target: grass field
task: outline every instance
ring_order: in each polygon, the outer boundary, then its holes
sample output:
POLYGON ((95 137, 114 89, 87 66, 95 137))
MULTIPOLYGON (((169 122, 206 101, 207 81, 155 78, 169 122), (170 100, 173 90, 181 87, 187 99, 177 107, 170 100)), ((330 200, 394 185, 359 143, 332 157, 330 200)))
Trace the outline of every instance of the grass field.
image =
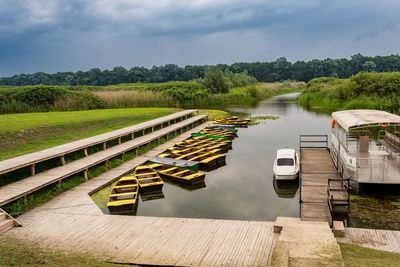
POLYGON ((26 243, 17 240, 1 237, 0 240, 0 266, 94 266, 98 267, 113 266, 138 266, 136 265, 113 264, 101 261, 89 255, 82 254, 82 255, 68 253, 68 254, 57 251, 47 250, 39 248, 38 244, 26 243))
POLYGON ((355 245, 347 244, 343 243, 339 243, 344 261, 346 267, 370 267, 393 266, 400 266, 400 254, 370 249, 355 245))
POLYGON ((127 109, 114 109, 62 112, 28 113, 20 114, 12 114, 0 115, 0 146, 0 160, 2 160, 47 148, 69 142, 107 132, 147 121, 153 119, 171 114, 179 110, 170 108, 131 108, 127 109))
MULTIPOLYGON (((13 114, 0 115, 0 152, 0 160, 1 160, 45 149, 54 146, 100 134, 140 123, 177 112, 179 109, 167 108, 127 108, 125 109, 111 109, 80 111, 13 114)), ((207 114, 212 120, 226 116, 226 112, 218 110, 200 110, 200 114, 207 114)))

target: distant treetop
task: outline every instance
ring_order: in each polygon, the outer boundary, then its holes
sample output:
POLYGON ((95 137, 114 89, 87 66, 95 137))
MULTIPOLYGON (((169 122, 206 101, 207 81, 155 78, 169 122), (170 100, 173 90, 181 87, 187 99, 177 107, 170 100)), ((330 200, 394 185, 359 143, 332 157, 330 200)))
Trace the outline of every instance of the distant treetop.
MULTIPOLYGON (((39 72, 32 74, 22 74, 0 78, 0 85, 5 86, 15 86, 36 85, 40 84, 47 85, 88 85, 101 86, 125 83, 158 83, 172 81, 188 81, 204 78, 208 68, 215 67, 221 70, 225 75, 229 73, 246 73, 260 82, 271 82, 287 80, 305 81, 306 82, 314 78, 321 77, 328 77, 347 78, 361 71, 370 72, 385 72, 400 71, 400 55, 368 57, 360 54, 355 54, 349 59, 329 59, 319 60, 315 59, 307 62, 303 61, 298 61, 294 63, 289 62, 283 57, 271 62, 236 63, 229 65, 223 64, 219 64, 215 66, 190 66, 180 67, 173 64, 169 64, 158 67, 154 66, 150 69, 142 67, 133 67, 128 70, 123 67, 116 67, 111 70, 105 70, 103 71, 98 68, 93 68, 88 71, 66 72, 59 72, 54 74, 50 74, 39 72)), ((211 78, 211 72, 205 80, 210 83, 216 78, 211 78)), ((214 75, 221 75, 221 73, 214 72, 214 75)))

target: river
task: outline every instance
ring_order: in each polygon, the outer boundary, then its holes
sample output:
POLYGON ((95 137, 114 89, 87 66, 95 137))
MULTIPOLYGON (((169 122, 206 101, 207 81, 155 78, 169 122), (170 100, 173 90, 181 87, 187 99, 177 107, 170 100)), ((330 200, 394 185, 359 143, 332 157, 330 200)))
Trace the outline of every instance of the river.
MULTIPOLYGON (((206 173, 205 187, 194 190, 185 189, 175 185, 166 183, 163 188, 163 198, 145 201, 139 200, 136 215, 149 216, 199 218, 273 221, 278 216, 299 217, 299 201, 298 180, 288 183, 278 183, 274 180, 272 170, 275 154, 277 149, 286 147, 298 149, 299 134, 327 134, 330 130, 330 116, 307 111, 297 104, 290 101, 296 99, 300 93, 293 93, 284 95, 273 97, 258 103, 254 106, 236 106, 223 108, 232 114, 241 114, 247 117, 271 115, 279 116, 278 120, 263 120, 260 124, 247 128, 239 129, 238 136, 233 142, 233 149, 228 152, 226 160, 227 165, 206 173)), ((108 212, 104 205, 107 199, 103 199, 102 208, 104 212, 108 212)))

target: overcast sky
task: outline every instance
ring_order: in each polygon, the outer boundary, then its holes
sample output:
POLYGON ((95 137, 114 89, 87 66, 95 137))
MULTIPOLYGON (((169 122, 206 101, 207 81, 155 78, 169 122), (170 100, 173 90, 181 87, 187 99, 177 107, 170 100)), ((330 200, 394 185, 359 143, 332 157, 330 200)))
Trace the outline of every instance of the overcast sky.
POLYGON ((400 53, 400 0, 394 0, 206 0, 28 0, 0 0, 0 76, 7 76, 20 73, 49 72, 87 70, 91 68, 111 69, 116 66, 123 66, 128 69, 134 66, 152 67, 171 63, 181 66, 240 62, 271 61, 284 56, 290 61, 346 57, 358 53, 370 56, 396 54, 400 53))

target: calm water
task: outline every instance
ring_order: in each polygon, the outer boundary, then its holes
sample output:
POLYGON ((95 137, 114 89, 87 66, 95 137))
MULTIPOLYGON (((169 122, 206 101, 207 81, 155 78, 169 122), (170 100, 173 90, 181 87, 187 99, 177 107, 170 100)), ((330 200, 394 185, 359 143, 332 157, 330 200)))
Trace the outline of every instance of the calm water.
MULTIPOLYGON (((248 116, 256 116, 275 115, 281 117, 276 120, 267 120, 258 125, 239 130, 238 136, 233 142, 233 149, 228 152, 226 160, 226 165, 206 174, 205 187, 196 189, 182 188, 176 185, 166 183, 163 188, 163 198, 144 201, 139 200, 138 207, 136 214, 142 216, 182 217, 195 218, 254 220, 272 221, 278 216, 284 216, 299 217, 299 204, 298 181, 287 183, 278 183, 273 178, 272 166, 275 155, 277 149, 286 147, 298 149, 299 134, 325 134, 330 132, 330 120, 329 116, 306 111, 296 103, 288 103, 288 101, 296 98, 299 94, 295 93, 275 97, 261 102, 253 107, 231 107, 225 109, 234 114, 244 114, 248 116)), ((106 189, 98 194, 97 201, 105 213, 109 213, 105 207, 108 196, 106 189)))

